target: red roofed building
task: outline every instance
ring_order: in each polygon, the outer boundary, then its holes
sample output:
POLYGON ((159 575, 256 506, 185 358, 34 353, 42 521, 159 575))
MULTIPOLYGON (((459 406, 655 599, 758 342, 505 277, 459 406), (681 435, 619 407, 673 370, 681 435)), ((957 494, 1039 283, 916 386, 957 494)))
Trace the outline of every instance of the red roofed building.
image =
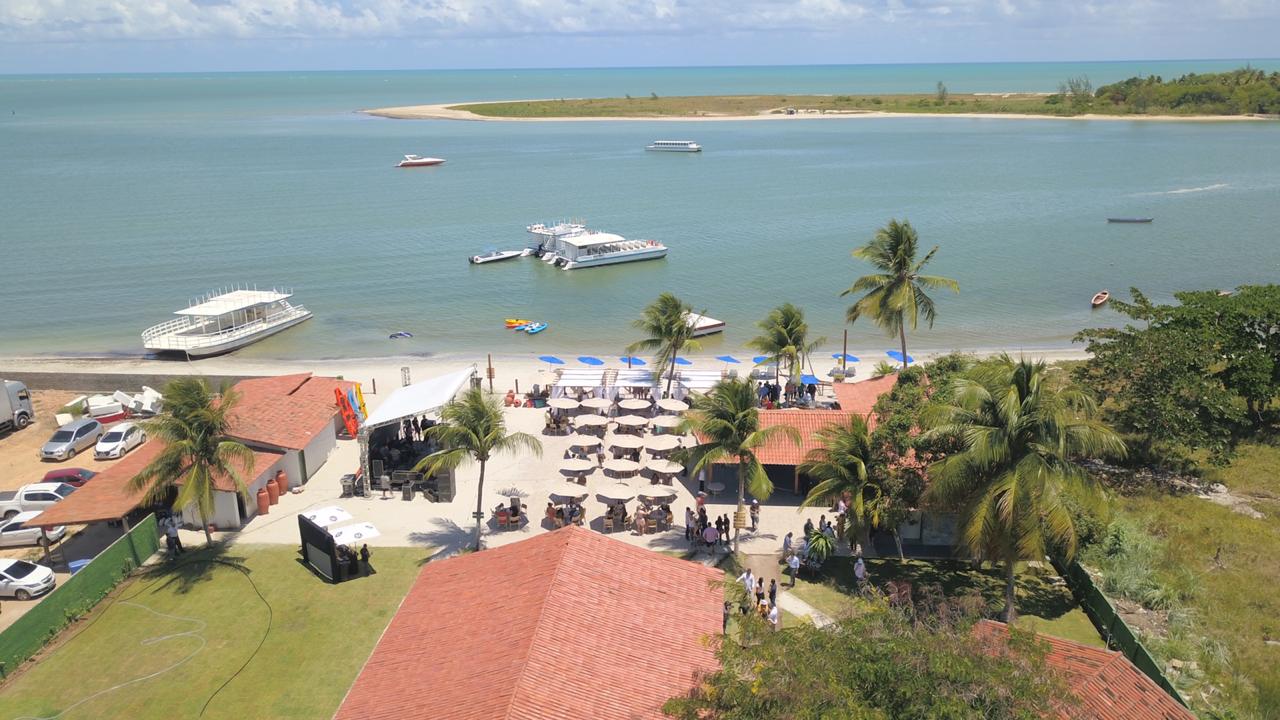
POLYGON ((667 699, 691 690, 699 673, 717 668, 714 652, 701 639, 721 631, 723 593, 711 584, 724 579, 721 571, 634 546, 573 525, 502 547, 430 563, 424 567, 335 715, 335 720, 369 720, 553 718, 557 720, 655 719, 663 717, 660 707, 667 699))
MULTIPOLYGON (((1080 700, 1080 705, 1073 709, 1094 720, 1194 720, 1195 716, 1146 675, 1137 669, 1122 653, 1093 647, 1053 636, 1038 635, 1038 639, 1048 642, 1047 665, 1063 674, 1071 691, 1080 700)), ((993 650, 1008 639, 1008 628, 1004 623, 982 620, 974 628, 975 635, 992 644, 993 650)), ((1064 718, 1077 716, 1064 712, 1059 715, 1064 718)))
POLYGON ((881 377, 863 381, 850 383, 833 383, 832 388, 842 410, 856 413, 874 423, 872 412, 874 407, 880 396, 890 391, 896 383, 898 376, 896 372, 881 377))

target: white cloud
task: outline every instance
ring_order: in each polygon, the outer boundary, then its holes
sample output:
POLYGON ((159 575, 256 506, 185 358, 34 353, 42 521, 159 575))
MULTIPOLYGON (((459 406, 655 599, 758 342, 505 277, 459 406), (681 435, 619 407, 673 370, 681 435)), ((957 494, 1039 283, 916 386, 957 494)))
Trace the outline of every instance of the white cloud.
POLYGON ((0 0, 0 40, 15 42, 73 42, 132 39, 154 40, 226 38, 249 39, 290 38, 321 39, 418 37, 494 37, 518 35, 612 35, 794 31, 831 32, 863 25, 898 24, 945 27, 959 25, 1018 26, 1117 25, 1224 18, 1243 20, 1276 17, 1280 3, 1270 0, 1090 0, 1081 3, 1038 0, 0 0))

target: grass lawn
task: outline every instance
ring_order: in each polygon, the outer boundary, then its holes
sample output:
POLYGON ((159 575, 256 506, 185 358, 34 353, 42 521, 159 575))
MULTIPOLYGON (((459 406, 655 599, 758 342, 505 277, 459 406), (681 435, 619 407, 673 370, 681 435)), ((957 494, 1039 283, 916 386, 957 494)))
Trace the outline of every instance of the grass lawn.
POLYGON ((167 566, 124 583, 112 603, 70 629, 71 638, 0 688, 0 718, 60 716, 61 720, 100 718, 161 719, 196 718, 208 700, 204 718, 328 718, 332 716, 416 576, 426 552, 420 549, 377 548, 372 559, 374 575, 337 585, 325 583, 299 563, 297 547, 240 545, 187 553, 181 566, 167 566))
POLYGON ((1118 499, 1116 512, 1136 519, 1150 532, 1163 540, 1163 561, 1156 564, 1156 576, 1170 585, 1194 588, 1185 604, 1192 612, 1191 633, 1179 632, 1185 627, 1170 627, 1171 639, 1146 643, 1161 663, 1174 658, 1197 661, 1209 682, 1221 690, 1212 702, 1235 710, 1243 717, 1280 718, 1280 646, 1267 644, 1267 640, 1280 641, 1280 524, 1276 519, 1280 506, 1280 448, 1252 445, 1243 447, 1232 466, 1208 473, 1207 480, 1224 482, 1233 493, 1250 496, 1252 505, 1268 517, 1257 520, 1193 496, 1174 497, 1160 492, 1118 499))
MULTIPOLYGON (((870 580, 879 588, 889 581, 909 581, 917 593, 925 586, 936 585, 949 597, 976 592, 986 599, 993 612, 1003 608, 1003 575, 1000 569, 988 567, 974 571, 967 562, 947 560, 935 561, 927 560, 867 559, 866 563, 870 580)), ((1088 618, 1077 605, 1066 586, 1052 584, 1053 571, 1026 567, 1020 571, 1017 581, 1017 597, 1021 623, 1029 629, 1099 647, 1106 646, 1088 618)), ((856 584, 853 573, 854 558, 833 556, 824 566, 824 578, 820 583, 799 579, 793 593, 826 615, 838 616, 848 608, 856 584)))

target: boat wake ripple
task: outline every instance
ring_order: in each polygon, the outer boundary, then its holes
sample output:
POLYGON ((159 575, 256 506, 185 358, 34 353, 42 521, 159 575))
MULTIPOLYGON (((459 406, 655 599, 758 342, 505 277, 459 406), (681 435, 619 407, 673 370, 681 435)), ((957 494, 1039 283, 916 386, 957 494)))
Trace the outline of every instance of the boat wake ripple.
POLYGON ((1175 190, 1137 193, 1133 196, 1144 196, 1177 195, 1213 191, 1229 187, 1229 183, 1216 183, 1210 185, 1198 187, 1173 189, 1175 190))

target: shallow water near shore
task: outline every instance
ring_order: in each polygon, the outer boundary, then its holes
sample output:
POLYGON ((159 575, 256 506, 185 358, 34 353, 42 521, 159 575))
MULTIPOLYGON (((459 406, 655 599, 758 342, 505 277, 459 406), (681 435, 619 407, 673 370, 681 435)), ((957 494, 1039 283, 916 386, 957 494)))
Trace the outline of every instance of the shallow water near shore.
MULTIPOLYGON (((737 351, 769 308, 785 300, 805 307, 813 330, 838 347, 846 302, 838 294, 867 269, 848 255, 890 217, 909 217, 926 246, 943 246, 929 270, 961 281, 961 295, 938 295, 939 322, 912 342, 922 348, 1065 347, 1079 328, 1117 321, 1114 312, 1089 310, 1089 297, 1102 287, 1121 297, 1134 284, 1161 300, 1176 290, 1274 282, 1280 257, 1280 123, 1139 123, 918 117, 811 123, 496 123, 388 120, 355 114, 358 108, 417 103, 535 97, 760 92, 924 92, 939 78, 956 92, 1049 91, 1078 64, 839 67, 60 77, 0 77, 0 206, 4 278, 0 285, 0 354, 139 354, 139 332, 210 288, 235 282, 291 286, 316 318, 239 353, 245 357, 316 358, 464 352, 616 352, 636 336, 629 323, 660 290, 672 290, 730 326, 702 352, 737 351), (566 273, 528 259, 471 267, 465 258, 486 248, 521 248, 528 223, 572 216, 628 237, 660 239, 672 249, 665 260, 566 273), (707 147, 698 155, 644 153, 652 139, 687 137, 707 147), (534 337, 512 334, 500 321, 514 315, 547 321, 551 329, 534 337), (403 171, 393 166, 405 152, 446 157, 443 167, 403 171), (1152 225, 1107 225, 1107 216, 1153 216, 1152 225), (412 340, 387 340, 398 329, 414 333, 412 340)), ((1135 74, 1222 70, 1244 63, 1089 64, 1095 85, 1135 74)), ((851 330, 852 347, 893 347, 873 327, 851 330)))

